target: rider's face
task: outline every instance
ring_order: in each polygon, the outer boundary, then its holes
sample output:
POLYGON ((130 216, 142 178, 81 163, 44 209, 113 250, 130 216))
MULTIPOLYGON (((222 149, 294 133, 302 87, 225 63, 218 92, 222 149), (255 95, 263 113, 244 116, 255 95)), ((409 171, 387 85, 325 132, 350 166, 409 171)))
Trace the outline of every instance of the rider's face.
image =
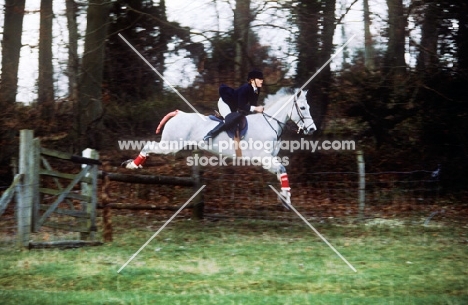
POLYGON ((255 85, 257 87, 262 87, 263 81, 263 79, 260 79, 256 78, 251 81, 253 85, 255 85))

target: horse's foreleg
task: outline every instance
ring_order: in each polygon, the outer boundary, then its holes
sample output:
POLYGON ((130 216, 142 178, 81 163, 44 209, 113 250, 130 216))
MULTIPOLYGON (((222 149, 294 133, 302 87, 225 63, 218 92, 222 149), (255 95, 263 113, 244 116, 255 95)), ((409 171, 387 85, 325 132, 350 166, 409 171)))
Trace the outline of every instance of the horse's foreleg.
POLYGON ((281 189, 281 194, 287 204, 291 204, 291 189, 289 183, 288 175, 284 167, 285 166, 282 166, 282 170, 277 173, 278 180, 280 181, 281 189))
POLYGON ((290 192, 291 188, 290 189, 288 175, 287 173, 281 173, 279 174, 278 175, 278 180, 279 180, 281 185, 281 189, 282 193, 286 192, 290 192))
POLYGON ((271 172, 276 174, 279 181, 280 181, 281 193, 282 198, 280 198, 281 200, 287 204, 291 204, 291 194, 290 190, 291 190, 289 183, 288 175, 286 169, 283 164, 279 162, 278 158, 274 157, 272 159, 271 166, 267 169, 271 172))

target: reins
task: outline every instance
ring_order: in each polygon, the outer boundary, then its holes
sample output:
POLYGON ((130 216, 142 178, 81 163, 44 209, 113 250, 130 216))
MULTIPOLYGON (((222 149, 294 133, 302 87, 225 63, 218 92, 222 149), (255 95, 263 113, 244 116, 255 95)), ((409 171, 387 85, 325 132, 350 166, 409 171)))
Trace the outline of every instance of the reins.
MULTIPOLYGON (((298 133, 304 128, 293 128, 289 126, 286 122, 283 122, 268 114, 264 112, 262 114, 269 125, 272 129, 277 135, 277 140, 279 140, 285 128, 293 131, 298 133), (280 133, 274 128, 267 117, 276 121, 281 129, 280 133)), ((292 115, 293 108, 296 108, 296 110, 299 116, 301 121, 304 123, 306 118, 303 115, 299 109, 297 103, 296 99, 295 98, 293 105, 292 109, 291 107, 291 112, 289 116, 291 119, 292 115)))
POLYGON ((280 139, 284 129, 284 127, 290 128, 287 124, 283 122, 264 112, 262 112, 263 116, 269 125, 271 129, 275 132, 277 136, 277 140, 279 140, 280 139), (280 133, 274 128, 267 117, 272 119, 276 121, 280 127, 281 130, 280 133))

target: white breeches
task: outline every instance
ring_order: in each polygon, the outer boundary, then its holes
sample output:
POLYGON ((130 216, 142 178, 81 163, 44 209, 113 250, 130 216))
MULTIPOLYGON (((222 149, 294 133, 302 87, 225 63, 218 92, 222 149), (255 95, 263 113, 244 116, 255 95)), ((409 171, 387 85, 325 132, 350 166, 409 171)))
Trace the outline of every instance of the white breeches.
POLYGON ((223 98, 219 98, 218 103, 218 107, 220 114, 224 117, 225 117, 230 113, 231 113, 230 107, 221 99, 223 98))

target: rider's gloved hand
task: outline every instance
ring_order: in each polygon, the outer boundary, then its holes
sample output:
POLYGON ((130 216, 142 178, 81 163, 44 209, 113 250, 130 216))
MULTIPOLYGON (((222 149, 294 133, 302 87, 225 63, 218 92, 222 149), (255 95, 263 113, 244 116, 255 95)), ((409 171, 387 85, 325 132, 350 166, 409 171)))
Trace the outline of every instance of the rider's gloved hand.
POLYGON ((264 111, 264 107, 262 106, 256 106, 254 109, 254 111, 258 113, 262 113, 264 111))

